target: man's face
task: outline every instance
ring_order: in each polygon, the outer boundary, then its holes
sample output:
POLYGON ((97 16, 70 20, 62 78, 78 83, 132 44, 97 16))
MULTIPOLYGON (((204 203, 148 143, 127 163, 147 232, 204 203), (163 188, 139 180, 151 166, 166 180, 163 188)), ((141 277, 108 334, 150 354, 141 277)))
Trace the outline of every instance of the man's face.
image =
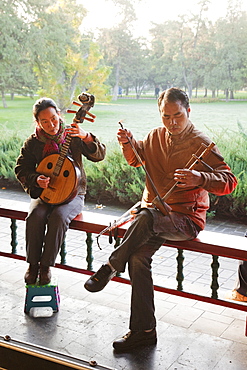
POLYGON ((178 135, 183 132, 187 125, 189 121, 189 116, 190 108, 186 109, 181 103, 180 101, 172 102, 166 102, 162 101, 160 108, 160 112, 163 124, 171 135, 178 135))

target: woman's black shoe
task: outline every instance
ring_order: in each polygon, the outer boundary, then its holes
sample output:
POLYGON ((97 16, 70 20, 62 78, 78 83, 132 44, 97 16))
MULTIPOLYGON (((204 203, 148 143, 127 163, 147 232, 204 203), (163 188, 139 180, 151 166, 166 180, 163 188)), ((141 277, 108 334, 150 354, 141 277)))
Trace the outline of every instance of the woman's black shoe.
POLYGON ((156 329, 154 328, 153 330, 148 332, 142 331, 131 331, 121 338, 113 342, 113 347, 114 347, 116 351, 126 351, 134 349, 141 346, 145 346, 152 345, 157 343, 157 338, 156 329))

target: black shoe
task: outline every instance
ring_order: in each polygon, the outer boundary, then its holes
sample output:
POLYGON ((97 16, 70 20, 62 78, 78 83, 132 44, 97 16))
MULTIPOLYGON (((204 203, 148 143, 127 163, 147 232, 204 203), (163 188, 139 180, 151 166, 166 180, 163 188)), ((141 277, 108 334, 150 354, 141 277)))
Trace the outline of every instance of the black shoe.
POLYGON ((116 275, 116 271, 112 271, 112 270, 109 265, 105 264, 106 265, 102 265, 100 269, 93 275, 88 279, 84 285, 85 289, 86 289, 91 292, 97 292, 102 290, 112 278, 116 275))
POLYGON ((126 351, 134 349, 141 346, 145 346, 152 345, 157 343, 157 338, 156 329, 154 328, 153 330, 149 332, 141 331, 131 331, 121 338, 113 342, 113 347, 114 347, 116 351, 126 351))

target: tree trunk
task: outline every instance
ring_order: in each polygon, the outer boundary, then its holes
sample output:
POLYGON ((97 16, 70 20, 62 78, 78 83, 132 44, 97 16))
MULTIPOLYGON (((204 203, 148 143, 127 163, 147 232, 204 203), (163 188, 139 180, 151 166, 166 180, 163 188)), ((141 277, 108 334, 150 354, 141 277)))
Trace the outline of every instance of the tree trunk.
POLYGON ((234 99, 234 94, 233 90, 230 90, 230 99, 234 99))
POLYGON ((3 106, 5 108, 7 108, 7 105, 4 92, 3 90, 1 91, 3 106))
POLYGON ((188 87, 188 93, 190 100, 192 97, 192 84, 189 84, 188 87))
POLYGON ((215 90, 216 89, 212 90, 212 98, 215 98, 215 90))
POLYGON ((115 85, 113 89, 113 95, 112 100, 116 101, 118 98, 119 82, 119 64, 118 62, 116 66, 115 81, 115 85))
POLYGON ((226 89, 225 91, 226 101, 230 100, 229 99, 229 89, 226 89))
POLYGON ((78 71, 76 71, 72 78, 71 82, 70 91, 70 100, 72 100, 74 96, 75 91, 77 83, 78 73, 78 71))
POLYGON ((186 75, 184 68, 183 70, 183 75, 186 86, 188 90, 188 96, 190 100, 192 96, 192 82, 189 82, 186 75))

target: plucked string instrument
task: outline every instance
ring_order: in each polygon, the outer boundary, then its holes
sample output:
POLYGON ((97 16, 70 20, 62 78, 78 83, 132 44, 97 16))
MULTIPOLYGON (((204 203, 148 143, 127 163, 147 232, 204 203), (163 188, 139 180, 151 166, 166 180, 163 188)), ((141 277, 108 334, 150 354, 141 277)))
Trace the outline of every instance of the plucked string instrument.
MULTIPOLYGON (((71 201, 76 195, 81 174, 79 166, 76 163, 68 154, 70 145, 72 138, 68 133, 59 153, 52 154, 44 158, 39 164, 36 169, 37 172, 51 178, 48 187, 42 190, 40 197, 44 202, 53 205, 57 205, 71 201)), ((82 123, 85 119, 93 123, 96 116, 89 112, 89 111, 94 105, 95 100, 93 95, 83 92, 77 97, 80 102, 73 101, 73 104, 80 107, 78 111, 72 110, 67 110, 67 113, 75 113, 75 116, 73 120, 74 123, 82 123), (86 117, 87 113, 90 117, 86 117)))

